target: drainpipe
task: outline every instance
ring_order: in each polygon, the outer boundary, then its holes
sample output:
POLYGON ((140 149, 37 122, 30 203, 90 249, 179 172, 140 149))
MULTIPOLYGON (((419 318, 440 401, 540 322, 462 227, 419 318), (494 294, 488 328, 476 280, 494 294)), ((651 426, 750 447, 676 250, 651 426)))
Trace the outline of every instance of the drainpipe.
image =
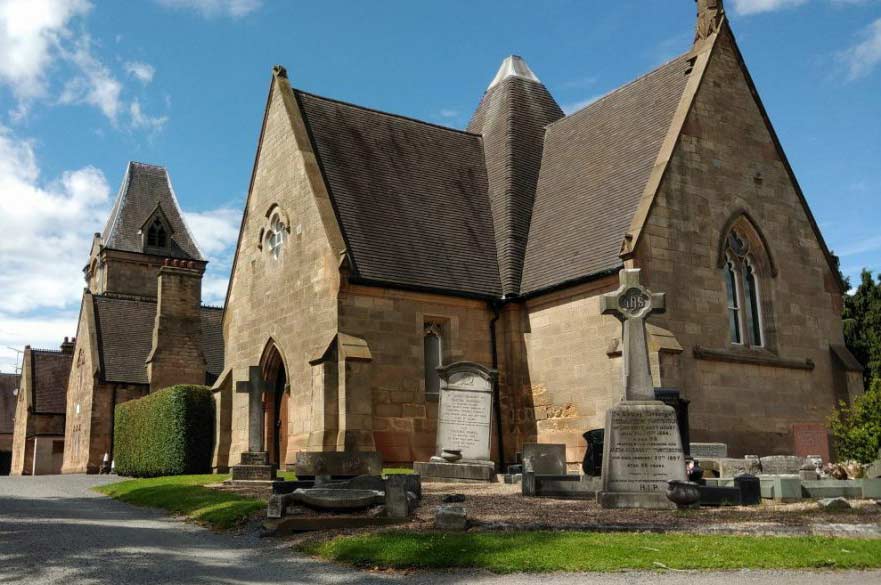
MULTIPOLYGON (((500 472, 505 470, 505 459, 502 417, 500 397, 500 391, 498 375, 493 382, 493 405, 496 416, 497 448, 498 452, 500 472)), ((490 332, 492 363, 492 368, 497 371, 499 366, 497 345, 496 324, 500 316, 500 311, 501 303, 494 301, 490 301, 489 305, 493 313, 493 317, 490 322, 490 332)))

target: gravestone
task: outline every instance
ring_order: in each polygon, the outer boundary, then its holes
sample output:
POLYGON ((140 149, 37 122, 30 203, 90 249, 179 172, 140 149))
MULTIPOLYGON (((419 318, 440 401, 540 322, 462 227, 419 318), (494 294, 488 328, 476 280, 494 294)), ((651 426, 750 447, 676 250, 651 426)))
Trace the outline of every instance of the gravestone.
POLYGON ((553 475, 557 476, 566 474, 566 444, 548 444, 528 443, 523 446, 522 457, 524 462, 530 459, 533 473, 540 475, 553 475))
POLYGON ((696 443, 692 442, 690 445, 690 455, 694 458, 700 460, 707 458, 728 458, 728 448, 726 443, 696 443))
POLYGON ((479 364, 468 362, 459 362, 437 369, 441 384, 438 411, 438 426, 436 440, 436 455, 430 462, 414 462, 414 471, 422 476, 424 481, 495 481, 495 465, 490 456, 491 449, 493 406, 493 393, 497 372, 479 364), (441 457, 445 452, 456 451, 462 453, 459 461, 446 461, 441 457))
POLYGON ((821 423, 799 423, 792 425, 795 455, 805 458, 814 455, 821 456, 824 462, 830 462, 830 444, 828 431, 825 425, 821 423))
POLYGON ((655 400, 660 401, 669 406, 673 407, 676 413, 680 436, 684 454, 690 456, 690 440, 689 409, 690 401, 682 398, 679 390, 675 388, 655 388, 655 400))
POLYGON ((798 475, 801 468, 805 461, 804 457, 785 455, 778 455, 776 456, 768 456, 760 458, 761 468, 761 474, 766 475, 798 475))
POLYGON ((616 316, 623 324, 623 362, 624 392, 623 401, 608 410, 605 424, 602 481, 602 491, 598 497, 599 504, 606 508, 641 508, 668 509, 676 506, 666 498, 668 480, 686 481, 685 459, 675 409, 656 400, 650 369, 645 320, 650 314, 663 312, 665 307, 665 295, 652 293, 639 283, 640 269, 623 269, 620 273, 621 286, 615 292, 602 296, 602 312, 616 316))

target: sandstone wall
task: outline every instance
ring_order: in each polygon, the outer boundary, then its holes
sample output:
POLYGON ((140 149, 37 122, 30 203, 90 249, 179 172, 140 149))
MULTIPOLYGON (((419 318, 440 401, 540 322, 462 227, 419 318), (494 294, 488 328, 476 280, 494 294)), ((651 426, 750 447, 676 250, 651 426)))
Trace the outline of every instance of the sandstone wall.
POLYGON ((337 331, 337 298, 341 241, 333 246, 324 226, 329 202, 325 193, 315 191, 314 184, 322 179, 286 80, 273 84, 246 211, 246 218, 240 238, 228 302, 224 317, 225 367, 231 371, 231 424, 229 446, 230 465, 238 463, 240 454, 248 449, 248 393, 236 391, 236 382, 247 381, 249 367, 258 366, 265 349, 273 341, 282 355, 289 383, 288 450, 286 461, 292 464, 296 451, 306 449, 311 432, 321 432, 310 423, 313 404, 312 368, 308 362, 324 350, 337 331), (264 235, 274 212, 280 213, 288 229, 285 242, 277 259, 271 254, 264 235))
POLYGON ((426 395, 424 375, 424 333, 426 323, 436 323, 441 327, 443 364, 461 361, 473 361, 491 367, 492 361, 489 328, 492 313, 485 302, 438 295, 352 285, 345 285, 339 297, 340 331, 366 340, 373 359, 361 369, 361 376, 349 376, 347 390, 362 395, 372 395, 374 441, 386 462, 424 461, 435 454, 438 397, 426 395))
POLYGON ((636 251, 636 264, 643 268, 646 285, 668 294, 668 313, 653 320, 673 332, 685 349, 681 364, 682 388, 691 402, 692 441, 726 441, 733 456, 754 453, 762 455, 792 452, 791 425, 797 422, 824 422, 834 404, 836 376, 829 343, 842 344, 841 294, 789 176, 739 66, 730 37, 724 30, 710 61, 705 76, 636 251), (775 277, 766 265, 759 278, 767 348, 745 349, 729 342, 726 292, 719 260, 720 239, 729 220, 740 211, 748 212, 765 238, 777 272, 775 277), (695 359, 695 346, 741 355, 815 363, 813 370, 695 359))

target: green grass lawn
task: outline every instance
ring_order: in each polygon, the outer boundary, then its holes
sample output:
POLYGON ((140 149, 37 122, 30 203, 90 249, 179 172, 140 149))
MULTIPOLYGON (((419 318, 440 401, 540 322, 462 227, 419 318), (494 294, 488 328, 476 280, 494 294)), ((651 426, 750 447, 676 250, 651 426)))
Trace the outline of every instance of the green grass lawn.
MULTIPOLYGON (((221 482, 229 478, 229 475, 212 475, 186 475, 154 478, 132 479, 95 488, 98 492, 134 505, 159 508, 183 515, 193 520, 221 529, 231 528, 241 524, 257 511, 265 508, 265 501, 202 487, 207 484, 221 482)), ((284 480, 296 480, 295 472, 281 470, 277 475, 284 480)), ((413 473, 410 469, 388 468, 383 470, 384 474, 413 473)))
POLYGON ((305 552, 324 558, 354 565, 385 568, 482 568, 498 573, 564 571, 568 572, 597 571, 688 569, 786 569, 809 568, 860 569, 881 567, 881 541, 808 537, 764 537, 706 536, 675 534, 610 534, 567 532, 471 533, 459 534, 386 532, 363 536, 343 537, 324 542, 312 542, 304 546, 305 552))
POLYGON ((193 520, 221 529, 231 528, 240 524, 257 511, 265 508, 265 501, 202 487, 206 484, 222 482, 230 475, 186 475, 179 476, 127 480, 94 488, 99 492, 114 498, 134 505, 159 508, 184 515, 193 520))

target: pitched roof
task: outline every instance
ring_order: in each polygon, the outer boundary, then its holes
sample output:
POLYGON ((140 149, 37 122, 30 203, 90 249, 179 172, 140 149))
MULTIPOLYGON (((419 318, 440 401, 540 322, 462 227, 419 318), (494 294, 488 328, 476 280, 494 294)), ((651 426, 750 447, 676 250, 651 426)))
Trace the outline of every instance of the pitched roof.
POLYGON ((4 373, 0 373, 0 434, 10 434, 14 432, 13 424, 17 398, 13 391, 19 388, 19 376, 15 374, 4 373))
MULTIPOLYGON (((146 360, 152 348, 152 338, 157 304, 154 300, 106 295, 95 295, 93 299, 98 330, 98 349, 103 368, 104 381, 137 384, 148 384, 146 360)), ((207 371, 210 376, 218 376, 223 368, 223 339, 221 325, 222 309, 202 306, 202 347, 207 363, 207 371)))
POLYGON ((294 90, 328 187, 353 264, 353 276, 367 281, 495 297, 501 293, 492 219, 487 193, 488 185, 481 138, 475 135, 336 101, 294 90))
POLYGON ((692 66, 691 54, 686 54, 548 127, 523 270, 522 292, 529 293, 621 267, 619 252, 624 237, 630 226, 686 86, 692 66))
POLYGON ((34 413, 53 414, 66 414, 66 396, 68 379, 72 362, 72 354, 59 351, 32 349, 30 353, 31 359, 31 368, 30 372, 33 396, 33 409, 34 413))
POLYGON ((507 295, 519 293, 523 264, 543 150, 546 126, 563 117, 563 112, 545 87, 520 57, 512 56, 504 61, 469 124, 468 130, 482 135, 488 176, 496 246, 500 265, 503 293, 507 295))
POLYGON ((130 162, 109 218, 102 234, 102 243, 106 248, 140 253, 144 251, 141 229, 155 212, 161 211, 170 226, 170 249, 162 251, 162 255, 177 258, 197 260, 205 260, 184 220, 167 171, 164 167, 135 162, 130 162))

